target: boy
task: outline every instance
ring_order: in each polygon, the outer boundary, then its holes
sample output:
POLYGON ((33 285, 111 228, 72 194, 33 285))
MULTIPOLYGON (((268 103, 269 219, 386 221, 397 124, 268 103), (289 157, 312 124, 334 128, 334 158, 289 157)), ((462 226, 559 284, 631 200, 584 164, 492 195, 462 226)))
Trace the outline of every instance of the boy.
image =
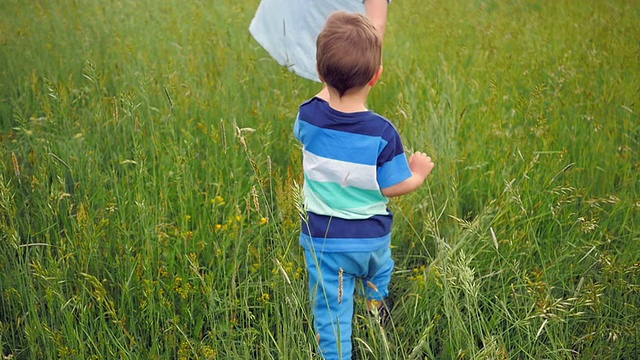
POLYGON ((301 105, 294 127, 295 137, 303 144, 304 198, 305 213, 299 242, 304 247, 316 331, 322 355, 327 359, 351 359, 351 331, 354 303, 355 282, 358 278, 364 282, 368 308, 373 311, 381 305, 380 312, 386 309, 383 301, 388 295, 388 288, 394 264, 390 249, 392 215, 386 206, 389 197, 403 195, 416 189, 423 183, 434 167, 431 158, 418 151, 407 160, 399 134, 389 121, 366 108, 366 101, 370 90, 381 76, 382 41, 379 34, 366 16, 339 11, 331 14, 317 39, 317 68, 320 79, 326 84, 329 94, 328 101, 316 96, 301 105))

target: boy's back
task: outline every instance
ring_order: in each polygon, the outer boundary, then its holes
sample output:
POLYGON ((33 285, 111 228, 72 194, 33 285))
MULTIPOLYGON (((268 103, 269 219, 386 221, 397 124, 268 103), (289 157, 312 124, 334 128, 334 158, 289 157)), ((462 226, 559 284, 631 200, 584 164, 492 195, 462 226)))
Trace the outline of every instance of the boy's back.
POLYGON ((387 208, 388 199, 382 194, 381 189, 397 183, 411 176, 400 138, 395 128, 388 120, 372 111, 345 113, 331 108, 327 102, 318 98, 314 98, 301 105, 294 127, 294 134, 303 146, 304 195, 308 221, 302 228, 303 233, 323 242, 323 251, 372 251, 388 244, 391 224, 391 215, 387 208), (327 227, 328 217, 333 217, 331 226, 327 227), (367 238, 366 242, 355 240, 367 238))

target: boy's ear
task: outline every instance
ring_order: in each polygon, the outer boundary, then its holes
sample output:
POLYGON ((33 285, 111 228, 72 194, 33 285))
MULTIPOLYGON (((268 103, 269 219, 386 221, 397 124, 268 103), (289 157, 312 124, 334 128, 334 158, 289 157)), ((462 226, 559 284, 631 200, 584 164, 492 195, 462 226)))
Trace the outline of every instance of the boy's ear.
POLYGON ((383 67, 381 64, 378 69, 368 84, 368 85, 372 87, 377 83, 381 76, 383 71, 383 67))

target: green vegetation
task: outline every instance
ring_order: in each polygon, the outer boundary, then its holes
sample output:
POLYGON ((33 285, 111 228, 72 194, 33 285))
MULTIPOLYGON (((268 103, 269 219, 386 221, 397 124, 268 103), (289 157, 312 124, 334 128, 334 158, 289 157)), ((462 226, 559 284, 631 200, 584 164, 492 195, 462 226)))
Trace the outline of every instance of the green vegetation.
MULTIPOLYGON (((258 1, 4 1, 0 3, 0 345, 4 359, 72 358, 77 359, 309 359, 315 353, 302 252, 298 244, 297 188, 301 181, 300 150, 291 132, 298 105, 319 90, 318 85, 299 78, 274 63, 247 32, 258 1)), ((433 1, 406 0, 392 3, 385 43, 385 70, 382 83, 373 90, 370 106, 396 123, 409 148, 428 152, 437 165, 425 188, 390 203, 395 215, 393 295, 396 301, 392 325, 383 331, 365 315, 363 299, 359 299, 354 338, 357 359, 630 359, 640 355, 640 2, 631 0, 599 1, 433 1)))

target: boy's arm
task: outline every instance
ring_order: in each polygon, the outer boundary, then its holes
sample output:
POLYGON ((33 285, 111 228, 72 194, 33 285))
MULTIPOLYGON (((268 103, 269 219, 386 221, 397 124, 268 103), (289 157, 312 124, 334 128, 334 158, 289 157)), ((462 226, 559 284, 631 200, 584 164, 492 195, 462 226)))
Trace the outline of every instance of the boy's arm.
POLYGON ((416 152, 409 158, 409 166, 412 173, 411 177, 399 183, 381 190, 386 197, 391 197, 404 195, 413 191, 420 187, 431 172, 435 165, 430 157, 421 152, 416 152))
POLYGON ((365 12, 367 17, 378 31, 379 31, 381 39, 383 39, 386 27, 387 19, 388 4, 388 0, 365 0, 365 12))

